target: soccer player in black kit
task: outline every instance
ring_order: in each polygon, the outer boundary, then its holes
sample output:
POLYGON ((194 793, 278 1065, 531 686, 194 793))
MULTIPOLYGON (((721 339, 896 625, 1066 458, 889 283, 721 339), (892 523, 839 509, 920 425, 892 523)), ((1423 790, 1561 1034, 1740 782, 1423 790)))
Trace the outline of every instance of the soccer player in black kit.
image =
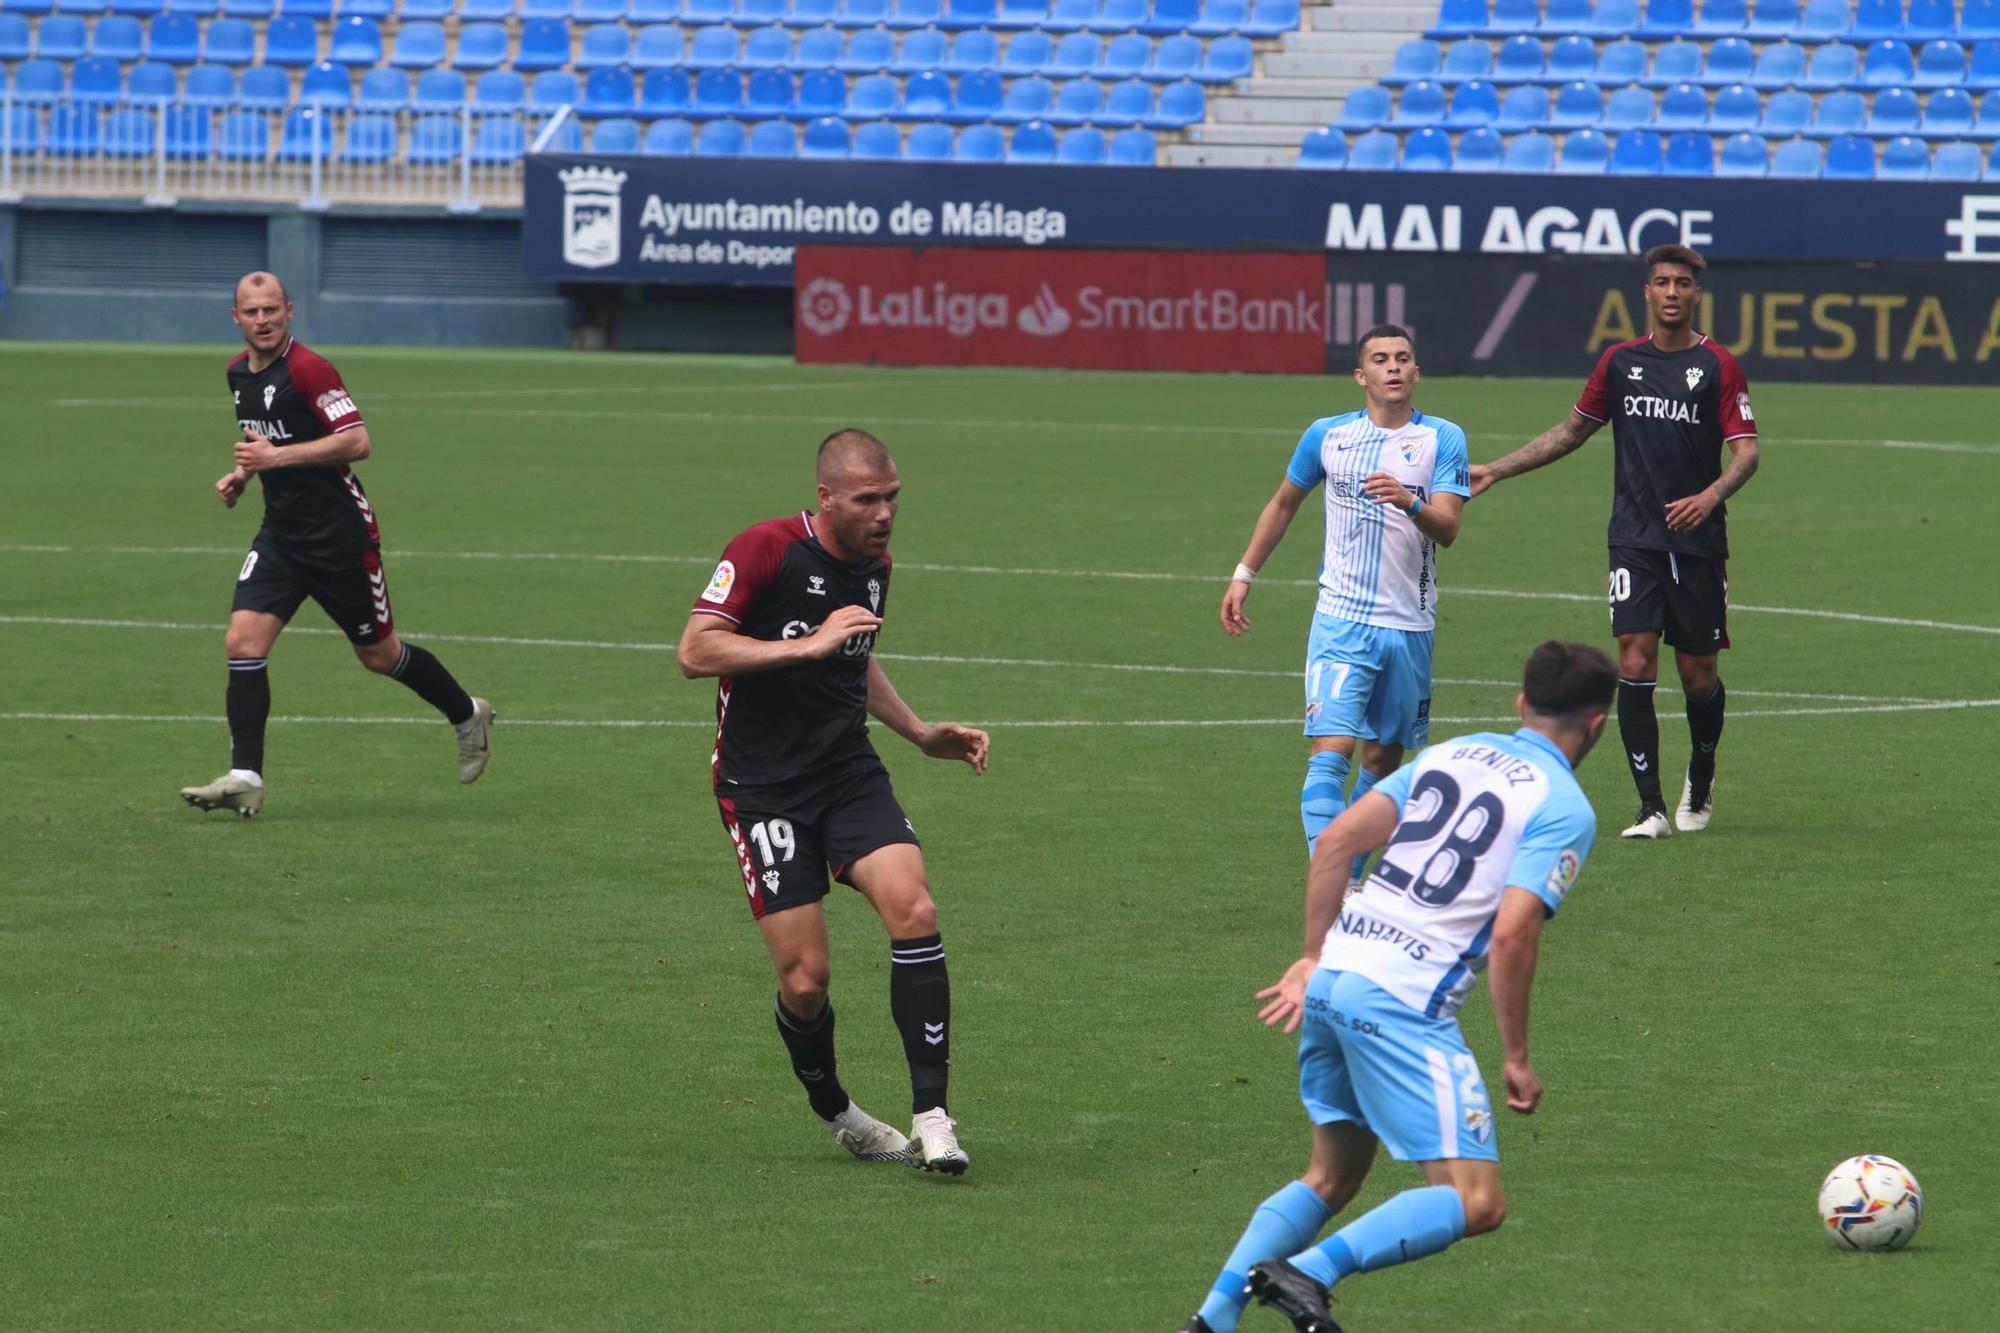
POLYGON ((182 799, 200 809, 229 809, 246 818, 257 814, 263 804, 264 739, 270 704, 267 658, 278 635, 308 597, 321 606, 350 640, 362 665, 405 684, 444 715, 456 732, 460 782, 473 783, 486 768, 493 710, 485 700, 472 698, 433 655, 397 636, 382 562, 377 518, 350 465, 370 456, 371 442, 360 412, 332 364, 290 337, 293 308, 279 279, 257 271, 238 282, 231 312, 247 346, 230 364, 227 375, 243 440, 234 445, 235 467, 214 484, 223 505, 233 508, 254 475, 262 481, 266 514, 239 572, 225 643, 229 671, 226 704, 232 747, 231 770, 205 786, 183 788, 182 799))
POLYGON ((693 608, 678 648, 678 664, 688 678, 717 677, 718 736, 712 762, 713 787, 749 901, 777 973, 776 1026, 812 1108, 837 1142, 864 1160, 896 1161, 957 1175, 970 1165, 947 1110, 950 990, 942 940, 918 842, 866 733, 870 715, 934 758, 964 761, 978 774, 987 766, 988 734, 955 723, 925 724, 899 697, 872 654, 886 611, 892 567, 888 547, 901 484, 889 452, 874 436, 850 428, 827 437, 818 452, 818 510, 757 523, 733 539, 693 608), (829 875, 866 896, 889 932, 892 957, 890 1003, 911 1073, 913 1124, 909 1137, 854 1104, 837 1077, 824 899, 829 875))
POLYGON ((1712 814, 1716 749, 1723 731, 1725 696, 1717 656, 1727 646, 1726 503, 1758 470, 1759 446, 1747 385, 1734 355, 1692 327, 1702 294, 1703 256, 1682 245, 1661 245, 1644 254, 1650 334, 1606 349, 1570 416, 1519 450, 1471 470, 1472 493, 1567 456, 1609 420, 1614 431, 1615 483, 1609 530, 1609 605, 1619 649, 1618 722, 1641 807, 1625 839, 1656 839, 1707 828, 1712 814), (1675 649, 1692 744, 1679 805, 1670 823, 1661 784, 1659 728, 1654 703, 1661 636, 1675 649))

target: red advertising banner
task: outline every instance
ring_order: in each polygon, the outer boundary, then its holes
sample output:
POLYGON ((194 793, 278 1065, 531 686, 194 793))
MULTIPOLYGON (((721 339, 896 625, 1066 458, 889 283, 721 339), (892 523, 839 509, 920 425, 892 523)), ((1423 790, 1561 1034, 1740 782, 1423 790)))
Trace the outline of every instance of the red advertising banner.
POLYGON ((1103 369, 1321 373, 1325 366, 1327 334, 1326 262, 1323 254, 801 246, 795 254, 795 360, 804 363, 874 363, 894 365, 973 365, 1103 369))

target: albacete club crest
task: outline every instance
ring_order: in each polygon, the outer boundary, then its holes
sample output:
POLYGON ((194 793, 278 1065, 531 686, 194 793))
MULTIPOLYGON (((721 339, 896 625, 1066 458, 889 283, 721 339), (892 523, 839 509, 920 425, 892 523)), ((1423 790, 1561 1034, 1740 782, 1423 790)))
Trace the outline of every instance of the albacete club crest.
POLYGON ((871 611, 879 613, 881 597, 881 585, 878 579, 870 579, 867 584, 867 592, 871 611))

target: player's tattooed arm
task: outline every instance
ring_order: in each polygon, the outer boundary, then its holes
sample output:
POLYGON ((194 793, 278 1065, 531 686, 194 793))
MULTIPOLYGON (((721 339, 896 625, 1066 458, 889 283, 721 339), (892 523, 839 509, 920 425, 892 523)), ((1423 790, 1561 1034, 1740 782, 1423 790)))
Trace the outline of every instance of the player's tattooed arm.
POLYGON ((1756 436, 1745 436, 1727 441, 1733 456, 1712 487, 1722 500, 1727 500, 1743 487, 1757 471, 1760 463, 1759 441, 1756 436))
POLYGON ((1470 470, 1471 489, 1475 497, 1499 481, 1539 468, 1567 456, 1581 446, 1601 427, 1602 423, 1572 411, 1565 419, 1520 448, 1490 463, 1472 466, 1470 470))
POLYGON ((1688 531, 1700 526, 1753 476, 1760 462, 1756 436, 1745 436, 1728 441, 1733 457, 1716 481, 1695 495, 1678 499, 1666 506, 1665 515, 1666 525, 1671 532, 1688 531))

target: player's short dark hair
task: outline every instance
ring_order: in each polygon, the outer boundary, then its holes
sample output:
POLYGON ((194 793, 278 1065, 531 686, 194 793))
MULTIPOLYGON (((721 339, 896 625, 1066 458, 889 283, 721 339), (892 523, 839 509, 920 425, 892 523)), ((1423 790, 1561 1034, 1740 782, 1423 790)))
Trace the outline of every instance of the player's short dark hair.
POLYGON ((1523 692, 1529 709, 1536 713, 1572 722, 1590 714, 1608 712, 1615 696, 1617 680, 1616 670, 1608 654, 1594 646, 1577 642, 1548 640, 1533 649, 1523 669, 1523 692))
POLYGON ((1408 330, 1400 326, 1392 324, 1383 324, 1374 327, 1362 334, 1356 345, 1356 355, 1357 365, 1361 364, 1365 357, 1368 344, 1374 340, 1388 338, 1398 338, 1407 341, 1410 345, 1413 357, 1415 353, 1414 338, 1408 330))
POLYGON ((817 451, 817 474, 820 481, 825 482, 851 467, 894 467, 893 460, 886 447, 878 438, 866 431, 851 427, 836 430, 822 440, 817 451))
POLYGON ((1706 268, 1706 261, 1698 251, 1681 244, 1662 244, 1651 248, 1644 253, 1644 264, 1649 278, 1654 267, 1660 264, 1683 266, 1689 269, 1698 284, 1706 268))

